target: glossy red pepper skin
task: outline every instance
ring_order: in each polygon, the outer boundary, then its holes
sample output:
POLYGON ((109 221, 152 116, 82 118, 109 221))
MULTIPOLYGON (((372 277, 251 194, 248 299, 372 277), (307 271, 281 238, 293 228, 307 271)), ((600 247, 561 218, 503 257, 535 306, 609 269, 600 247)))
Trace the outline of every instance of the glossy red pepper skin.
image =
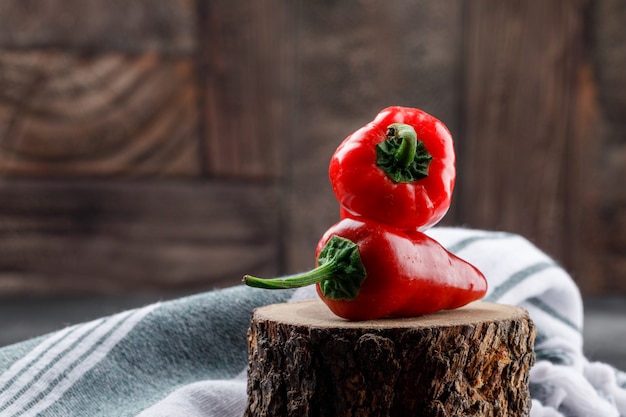
POLYGON ((405 230, 418 230, 423 231, 437 223, 449 209, 456 176, 453 140, 446 126, 436 118, 418 109, 394 106, 382 110, 373 121, 347 137, 339 146, 331 158, 329 169, 329 176, 333 191, 342 208, 342 217, 366 217, 405 230), (395 182, 377 165, 376 145, 385 140, 388 128, 392 123, 403 123, 412 126, 432 158, 428 167, 428 176, 413 182, 395 182))
POLYGON ((333 235, 345 238, 355 243, 358 247, 362 263, 367 274, 355 299, 351 300, 328 298, 322 293, 319 282, 316 289, 322 300, 336 315, 351 320, 366 320, 384 317, 412 317, 436 312, 441 310, 458 308, 484 297, 487 290, 487 281, 478 269, 449 252, 433 239, 418 231, 407 232, 375 222, 366 220, 344 219, 330 228, 323 236, 317 246, 316 253, 318 254, 333 235))

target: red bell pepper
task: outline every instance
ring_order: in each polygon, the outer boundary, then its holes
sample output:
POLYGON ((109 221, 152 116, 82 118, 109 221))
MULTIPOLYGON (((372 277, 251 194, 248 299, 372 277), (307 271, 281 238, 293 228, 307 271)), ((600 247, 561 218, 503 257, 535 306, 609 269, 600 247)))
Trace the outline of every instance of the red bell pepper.
POLYGON ((405 231, 370 220, 343 219, 324 234, 316 247, 317 267, 309 272, 273 279, 264 279, 245 275, 244 282, 249 286, 272 289, 282 289, 317 284, 317 290, 322 300, 336 315, 351 320, 365 320, 386 317, 409 317, 432 313, 444 309, 455 309, 483 297, 487 289, 486 279, 479 270, 449 252, 433 239, 418 231, 405 231))
POLYGON ((348 136, 339 146, 330 161, 329 176, 333 191, 342 208, 342 217, 365 217, 406 230, 425 230, 438 222, 449 209, 456 176, 453 140, 446 126, 436 118, 418 109, 394 106, 382 110, 373 121, 348 136))

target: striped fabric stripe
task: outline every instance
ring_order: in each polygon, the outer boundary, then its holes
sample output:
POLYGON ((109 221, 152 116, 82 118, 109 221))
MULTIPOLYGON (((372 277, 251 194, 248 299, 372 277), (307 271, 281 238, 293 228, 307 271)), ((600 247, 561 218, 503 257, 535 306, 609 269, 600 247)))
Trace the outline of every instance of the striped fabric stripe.
POLYGON ((104 319, 69 328, 43 341, 40 345, 19 361, 0 377, 2 388, 0 392, 0 417, 34 415, 50 406, 56 401, 83 375, 104 358, 113 347, 131 331, 133 327, 159 305, 153 304, 142 309, 132 310, 104 319))
POLYGON ((526 302, 538 308, 557 320, 569 327, 582 334, 582 330, 580 327, 567 317, 560 313, 554 308, 546 303, 538 297, 531 297, 526 302))
POLYGON ((465 238, 453 244, 447 246, 447 250, 455 254, 465 249, 470 246, 474 243, 482 241, 491 240, 496 240, 516 237, 516 235, 510 233, 503 232, 499 233, 494 233, 482 235, 477 235, 465 238))
POLYGON ((27 355, 17 361, 5 372, 0 377, 0 396, 15 383, 17 379, 29 369, 50 351, 55 349, 58 345, 71 339, 73 333, 80 327, 86 328, 88 326, 75 326, 66 328, 52 335, 39 345, 27 355))
POLYGON ((509 277, 499 285, 493 289, 492 293, 487 296, 483 301, 494 302, 499 300, 504 294, 513 289, 520 283, 549 268, 560 267, 554 262, 546 262, 542 261, 530 265, 520 270, 509 277))

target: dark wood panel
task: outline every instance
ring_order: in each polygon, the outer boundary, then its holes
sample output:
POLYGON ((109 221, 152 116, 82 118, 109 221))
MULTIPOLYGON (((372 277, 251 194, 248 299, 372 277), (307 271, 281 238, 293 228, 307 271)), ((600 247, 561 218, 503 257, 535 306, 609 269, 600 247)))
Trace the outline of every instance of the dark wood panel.
POLYGON ((589 22, 591 39, 593 43, 592 55, 595 61, 594 70, 600 86, 600 98, 604 115, 610 127, 610 131, 606 132, 609 144, 626 144, 626 138, 623 134, 626 129, 626 50, 624 46, 626 42, 626 30, 624 24, 626 17, 626 3, 620 0, 595 0, 592 4, 589 22))
POLYGON ((219 176, 257 178, 276 178, 284 173, 284 149, 289 147, 298 131, 288 130, 294 124, 293 111, 296 96, 295 75, 295 49, 297 16, 295 11, 297 3, 280 0, 265 0, 250 2, 235 2, 227 0, 200 2, 201 36, 201 70, 200 75, 203 97, 203 126, 207 172, 219 176))
POLYGON ((15 49, 59 48, 69 50, 81 50, 86 53, 92 53, 104 50, 112 50, 130 53, 142 53, 148 50, 169 54, 190 54, 195 50, 197 27, 196 1, 191 0, 8 0, 0 2, 0 47, 15 49))
POLYGON ((460 168, 462 221, 474 227, 509 230, 523 234, 568 267, 586 289, 597 288, 598 272, 592 234, 596 228, 594 219, 597 202, 593 187, 597 185, 596 170, 593 164, 599 152, 599 142, 595 140, 597 115, 596 86, 587 57, 585 18, 587 1, 565 1, 541 2, 480 0, 466 3, 465 66, 465 98, 464 111, 466 140, 462 143, 460 168))
POLYGON ((277 189, 273 185, 230 182, 211 183, 116 181, 51 181, 11 180, 0 183, 0 295, 24 294, 29 295, 125 293, 176 290, 196 290, 238 284, 245 273, 276 275, 280 263, 277 241, 279 237, 278 214, 276 207, 278 196, 277 189))
MULTIPOLYGON (((407 2, 302 2, 299 19, 298 56, 299 101, 294 116, 298 121, 291 140, 287 182, 290 188, 286 209, 289 216, 288 243, 288 264, 291 271, 312 266, 316 242, 323 232, 338 219, 339 211, 328 180, 328 166, 332 153, 345 137, 373 119, 380 110, 392 104, 422 108, 444 121, 454 134, 460 137, 458 107, 460 98, 459 79, 462 3, 452 1, 434 2, 424 0, 407 2)), ((446 220, 454 224, 454 213, 446 220)))
POLYGON ((195 64, 190 58, 163 58, 149 52, 132 56, 113 53, 85 56, 72 52, 41 50, 0 50, 0 175, 68 175, 72 176, 117 175, 199 175, 201 171, 195 64))
POLYGON ((595 60, 594 70, 599 84, 598 96, 602 109, 602 152, 598 160, 600 180, 597 185, 596 191, 599 201, 599 227, 597 233, 596 244, 602 248, 604 257, 598 260, 605 269, 602 274, 605 292, 626 294, 626 47, 626 31, 624 23, 626 19, 626 3, 618 0, 600 0, 594 2, 592 17, 590 22, 592 26, 591 35, 594 41, 593 56, 595 60))
POLYGON ((626 121, 626 55, 624 51, 626 6, 620 0, 538 2, 481 0, 470 1, 312 2, 273 0, 246 2, 175 0, 40 0, 0 1, 0 209, 0 292, 116 292, 203 286, 203 271, 211 271, 209 282, 237 282, 241 273, 291 272, 312 266, 316 240, 339 216, 327 176, 328 160, 339 142, 389 104, 420 107, 444 121, 457 142, 459 181, 446 223, 521 232, 567 266, 586 293, 626 292, 626 121), (235 274, 227 264, 238 252, 244 257, 235 274), (212 213, 210 224, 200 212, 212 213))

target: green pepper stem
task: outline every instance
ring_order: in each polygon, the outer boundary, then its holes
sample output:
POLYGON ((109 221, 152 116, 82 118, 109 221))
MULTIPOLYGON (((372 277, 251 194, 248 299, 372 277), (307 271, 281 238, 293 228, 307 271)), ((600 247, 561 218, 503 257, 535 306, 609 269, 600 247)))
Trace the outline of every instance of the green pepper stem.
POLYGON ((394 160, 396 161, 397 165, 403 168, 408 167, 413 161, 415 157, 417 149, 417 135, 413 127, 407 124, 395 123, 388 126, 387 136, 396 140, 401 141, 400 145, 394 155, 394 160))
POLYGON ((244 284, 252 287, 266 289, 289 289, 302 287, 318 283, 328 279, 332 278, 338 262, 330 262, 319 266, 309 271, 297 274, 276 278, 262 278, 249 275, 244 275, 243 280, 244 284))
POLYGON ((376 145, 376 164, 391 180, 397 183, 409 183, 417 181, 428 176, 428 170, 432 157, 421 140, 418 140, 415 129, 411 125, 400 123, 392 123, 387 128, 386 139, 376 145))
POLYGON ((331 299, 339 299, 352 300, 356 298, 363 282, 366 277, 366 271, 360 257, 358 246, 348 239, 333 234, 318 255, 318 266, 310 271, 283 277, 266 279, 247 275, 243 276, 243 282, 248 286, 266 289, 291 289, 315 284, 319 284, 323 295, 331 299))

